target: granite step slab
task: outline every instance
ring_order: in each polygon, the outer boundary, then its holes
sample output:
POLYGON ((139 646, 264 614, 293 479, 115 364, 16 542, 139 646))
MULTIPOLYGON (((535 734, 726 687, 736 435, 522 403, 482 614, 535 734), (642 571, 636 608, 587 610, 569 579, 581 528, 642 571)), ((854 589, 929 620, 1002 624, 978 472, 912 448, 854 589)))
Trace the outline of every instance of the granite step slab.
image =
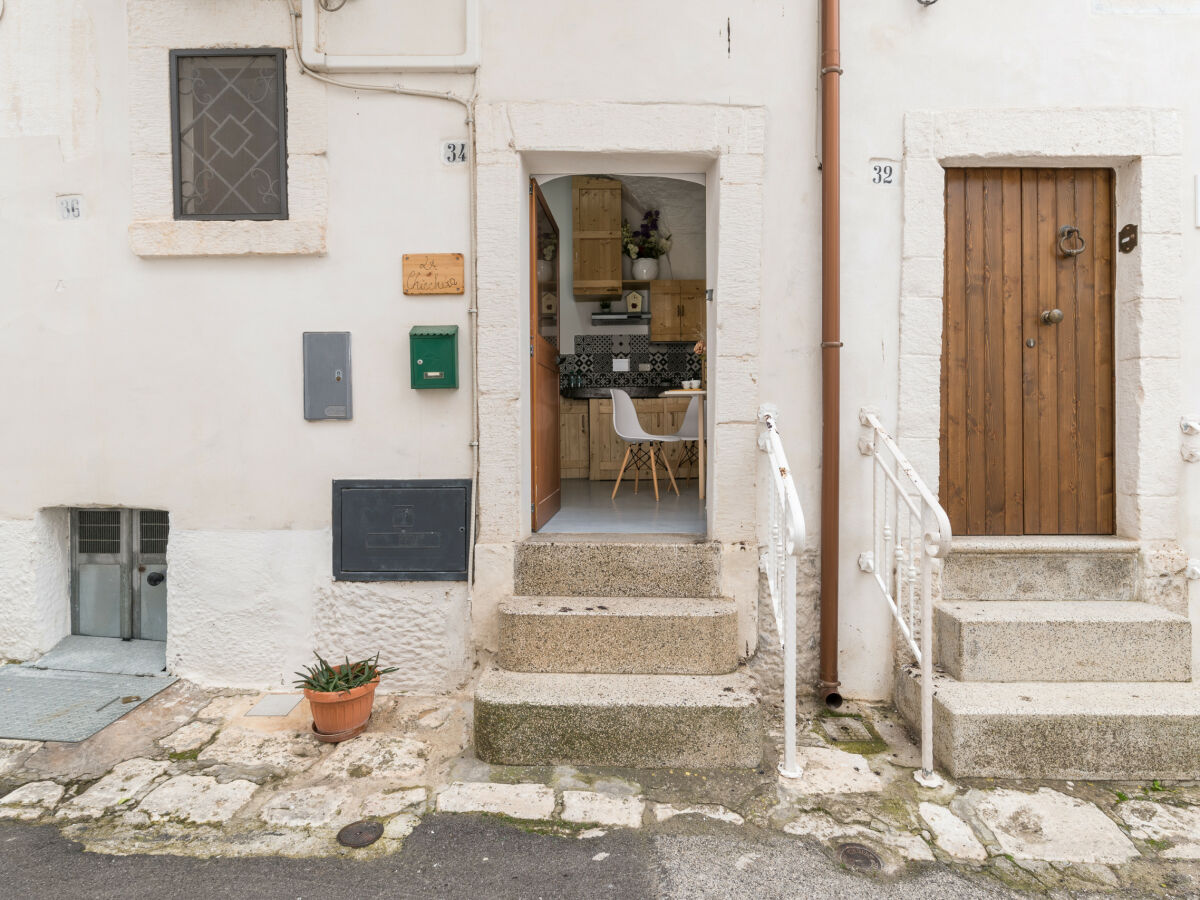
POLYGON ((639 597, 515 597, 501 602, 499 628, 499 664, 510 671, 533 672, 638 674, 722 674, 734 671, 738 663, 736 603, 730 599, 639 597))
MULTIPOLYGON (((1068 683, 1028 682, 996 683, 962 682, 940 674, 935 675, 933 732, 935 763, 954 778, 968 777, 1102 780, 1195 779, 1200 758, 1200 684, 1189 682, 1157 683, 1096 682, 1068 683)), ((915 734, 919 729, 920 675, 908 665, 897 673, 895 703, 915 734)))
POLYGON ((1188 681, 1191 677, 1192 633, 1190 620, 1153 605, 1135 602, 1083 600, 1079 601, 955 601, 938 603, 934 612, 935 661, 957 680, 976 682, 1044 681, 1049 682, 1121 682, 1188 681))
POLYGON ((522 673, 493 668, 483 674, 475 691, 474 728, 477 756, 488 763, 512 765, 595 765, 634 767, 753 768, 761 763, 763 732, 756 682, 744 670, 725 675, 626 675, 522 673))

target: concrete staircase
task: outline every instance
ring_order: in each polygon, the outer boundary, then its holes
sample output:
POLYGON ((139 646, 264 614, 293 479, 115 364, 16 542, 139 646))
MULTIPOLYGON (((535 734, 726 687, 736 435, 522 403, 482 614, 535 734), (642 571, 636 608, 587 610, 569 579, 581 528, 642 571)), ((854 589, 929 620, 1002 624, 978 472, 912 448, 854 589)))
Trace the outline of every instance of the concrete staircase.
MULTIPOLYGON (((1137 545, 1126 540, 1090 539, 957 539, 943 571, 941 599, 934 611, 934 662, 944 671, 935 676, 934 719, 935 758, 955 777, 1014 777, 1102 779, 1195 778, 1200 764, 1200 684, 1191 682, 1191 625, 1187 618, 1137 600, 1137 545)), ((919 674, 905 666, 897 678, 896 699, 901 712, 915 729, 919 722, 919 674)))
POLYGON ((720 548, 716 544, 657 541, 604 542, 531 540, 518 547, 514 596, 501 604, 498 664, 483 674, 477 687, 474 707, 476 755, 497 764, 717 768, 758 766, 762 752, 762 725, 754 679, 738 669, 737 619, 735 602, 720 597, 720 548))

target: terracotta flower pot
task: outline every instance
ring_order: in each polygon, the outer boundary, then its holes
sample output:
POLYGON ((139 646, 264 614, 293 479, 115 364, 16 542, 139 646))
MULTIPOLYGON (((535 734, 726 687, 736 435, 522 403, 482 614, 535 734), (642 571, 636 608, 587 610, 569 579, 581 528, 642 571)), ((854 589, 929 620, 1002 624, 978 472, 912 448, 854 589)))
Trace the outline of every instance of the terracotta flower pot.
POLYGON ((309 701, 315 729, 318 733, 326 735, 346 735, 339 740, 348 739, 361 732, 371 715, 374 696, 379 680, 378 675, 373 681, 349 691, 335 692, 320 692, 305 688, 303 694, 309 701))

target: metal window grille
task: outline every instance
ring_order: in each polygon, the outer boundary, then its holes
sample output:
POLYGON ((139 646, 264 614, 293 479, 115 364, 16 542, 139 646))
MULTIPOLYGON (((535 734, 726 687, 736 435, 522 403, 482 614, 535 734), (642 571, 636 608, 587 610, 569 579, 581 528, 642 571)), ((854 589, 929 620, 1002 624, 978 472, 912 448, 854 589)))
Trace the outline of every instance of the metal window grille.
POLYGON ((121 510, 80 510, 78 514, 77 547, 78 554, 121 554, 121 510))
POLYGON ((174 214, 176 219, 232 220, 237 219, 287 219, 286 164, 286 106, 283 50, 269 49, 209 51, 174 50, 170 53, 174 192, 174 214))
POLYGON ((152 554, 162 555, 166 553, 169 528, 169 514, 164 511, 142 510, 139 517, 140 525, 139 541, 140 553, 147 555, 152 554))

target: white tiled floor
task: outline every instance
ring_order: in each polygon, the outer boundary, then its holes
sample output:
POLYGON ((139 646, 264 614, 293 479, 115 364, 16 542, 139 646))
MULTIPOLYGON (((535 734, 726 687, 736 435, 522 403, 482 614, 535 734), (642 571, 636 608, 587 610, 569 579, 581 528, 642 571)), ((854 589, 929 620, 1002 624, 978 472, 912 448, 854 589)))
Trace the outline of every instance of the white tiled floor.
POLYGON ((592 481, 585 479, 563 479, 562 484, 562 507, 538 533, 618 533, 622 534, 645 533, 702 534, 706 531, 704 504, 699 499, 697 481, 679 481, 680 496, 676 495, 665 478, 659 481, 660 500, 656 502, 652 485, 644 478, 636 495, 632 479, 623 480, 615 499, 610 498, 613 487, 613 481, 592 481))

